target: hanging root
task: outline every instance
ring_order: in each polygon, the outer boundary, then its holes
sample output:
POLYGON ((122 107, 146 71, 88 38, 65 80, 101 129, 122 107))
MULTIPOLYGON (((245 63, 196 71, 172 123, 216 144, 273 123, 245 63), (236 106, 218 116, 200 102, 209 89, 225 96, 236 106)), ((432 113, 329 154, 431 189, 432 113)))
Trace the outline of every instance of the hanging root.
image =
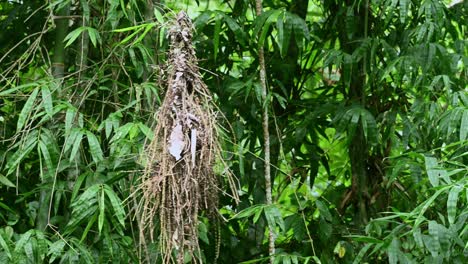
MULTIPOLYGON (((198 71, 197 61, 191 41, 192 37, 192 25, 190 20, 184 12, 180 12, 177 17, 175 23, 169 31, 170 47, 167 65, 167 91, 162 105, 157 115, 157 124, 154 130, 154 140, 147 146, 146 155, 146 165, 140 188, 142 195, 141 205, 137 212, 140 216, 140 239, 142 244, 145 248, 148 236, 151 242, 158 241, 163 263, 184 263, 184 256, 190 256, 193 263, 199 263, 200 250, 198 242, 198 219, 199 211, 203 210, 209 216, 214 218, 217 214, 219 181, 213 170, 213 165, 220 160, 221 149, 217 139, 216 124, 216 114, 212 107, 212 98, 198 71)), ((235 188, 231 176, 227 175, 229 184, 235 197, 235 188)))

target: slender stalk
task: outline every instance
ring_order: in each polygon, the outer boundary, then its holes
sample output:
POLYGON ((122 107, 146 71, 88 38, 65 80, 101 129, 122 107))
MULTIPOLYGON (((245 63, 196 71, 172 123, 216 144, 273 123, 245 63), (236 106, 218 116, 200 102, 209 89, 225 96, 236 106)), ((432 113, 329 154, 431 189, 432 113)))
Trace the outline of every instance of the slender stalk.
MULTIPOLYGON (((266 72, 263 46, 258 46, 258 54, 260 69, 260 79, 262 90, 263 113, 262 114, 263 117, 262 122, 264 138, 264 147, 265 173, 264 178, 265 176, 266 201, 267 205, 272 205, 272 189, 270 163, 270 145, 269 122, 269 117, 267 104, 265 102, 267 98, 266 72)), ((275 245, 275 235, 272 229, 269 227, 269 247, 270 263, 274 263, 275 245)), ((262 4, 262 0, 256 0, 256 12, 257 16, 261 15, 263 11, 262 4)))
MULTIPOLYGON (((65 44, 63 41, 65 37, 68 32, 68 19, 60 19, 55 21, 56 25, 54 53, 52 67, 52 73, 54 78, 59 79, 63 78, 64 74, 65 64, 65 44)), ((36 224, 38 230, 45 230, 49 222, 49 218, 51 207, 52 197, 53 195, 51 191, 43 188, 40 193, 38 215, 37 213, 36 224)), ((70 5, 68 4, 58 11, 58 16, 69 16, 70 5)), ((44 186, 54 181, 53 177, 47 177, 48 173, 45 173, 43 179, 42 177, 42 182, 44 186)), ((50 170, 52 168, 48 168, 44 171, 50 170)))
MULTIPOLYGON (((68 33, 69 24, 69 20, 65 18, 55 20, 56 28, 55 43, 53 60, 52 67, 52 73, 55 78, 63 78, 64 74, 65 62, 65 46, 64 39, 68 33)), ((58 11, 58 17, 68 17, 70 9, 70 5, 68 4, 58 11)))

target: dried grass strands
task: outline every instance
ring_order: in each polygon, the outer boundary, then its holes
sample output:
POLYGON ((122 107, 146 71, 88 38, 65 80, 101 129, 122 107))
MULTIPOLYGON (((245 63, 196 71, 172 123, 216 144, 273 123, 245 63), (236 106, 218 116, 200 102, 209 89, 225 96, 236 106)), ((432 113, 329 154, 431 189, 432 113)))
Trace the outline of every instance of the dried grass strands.
MULTIPOLYGON (((213 170, 213 166, 221 151, 216 132, 216 114, 213 109, 211 96, 199 73, 195 53, 191 42, 192 36, 191 32, 192 26, 191 22, 186 13, 182 12, 177 15, 176 21, 168 32, 170 40, 170 49, 168 59, 167 89, 165 98, 157 116, 157 124, 154 130, 154 139, 146 149, 147 161, 141 187, 142 197, 142 202, 138 212, 140 216, 140 241, 146 246, 145 238, 149 235, 151 241, 158 239, 164 263, 183 263, 186 254, 192 257, 192 263, 197 263, 199 254, 198 235, 198 215, 200 210, 206 211, 209 216, 215 216, 217 212, 218 198, 218 179, 213 170), (154 233, 157 226, 159 225, 159 234, 154 233)), ((232 178, 229 178, 230 188, 236 193, 232 178)))

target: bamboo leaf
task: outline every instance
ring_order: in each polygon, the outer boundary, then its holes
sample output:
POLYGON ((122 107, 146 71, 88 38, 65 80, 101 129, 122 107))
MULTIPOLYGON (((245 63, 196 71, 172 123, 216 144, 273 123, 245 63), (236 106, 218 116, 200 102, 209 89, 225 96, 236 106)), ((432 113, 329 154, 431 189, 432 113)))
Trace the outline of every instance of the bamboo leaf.
POLYGON ((91 229, 96 221, 98 214, 93 214, 91 217, 91 218, 86 225, 86 228, 84 230, 82 235, 81 236, 80 242, 83 242, 91 229))
POLYGON ((43 174, 45 178, 53 178, 53 174, 55 173, 55 168, 53 164, 52 159, 50 155, 49 151, 46 145, 42 140, 40 140, 38 145, 42 156, 45 162, 46 166, 45 173, 43 174))
POLYGON ((468 109, 465 109, 463 112, 463 114, 461 120, 460 131, 459 135, 460 141, 464 141, 467 139, 468 131, 468 109))
POLYGON ((433 157, 425 156, 425 166, 428 177, 430 182, 432 186, 437 187, 439 184, 439 175, 440 171, 436 169, 438 165, 437 163, 437 159, 433 157))
POLYGON ((247 39, 246 34, 235 20, 230 17, 223 12, 219 12, 217 13, 222 15, 224 20, 231 31, 233 32, 236 39, 240 44, 241 46, 245 47, 247 42, 247 39))
POLYGON ((64 153, 67 153, 72 147, 75 141, 78 134, 79 134, 79 130, 75 129, 65 138, 64 147, 64 153))
POLYGON ((107 185, 104 185, 104 190, 111 203, 111 205, 114 211, 114 215, 123 228, 124 226, 125 228, 125 218, 126 214, 122 202, 111 188, 107 185))
POLYGON ((38 94, 39 90, 37 87, 36 87, 31 94, 23 107, 18 118, 17 125, 17 132, 21 131, 23 127, 27 121, 29 117, 34 106, 34 103, 38 94))
POLYGON ((0 175, 0 183, 9 187, 13 187, 13 188, 17 186, 11 182, 8 178, 1 174, 0 175))
POLYGON ((113 30, 112 32, 125 32, 135 30, 143 30, 141 29, 145 28, 146 24, 140 24, 142 25, 138 25, 124 28, 118 29, 113 30))
POLYGON ((15 170, 17 166, 31 151, 36 145, 38 141, 37 136, 38 136, 38 132, 39 131, 35 130, 34 131, 30 133, 24 142, 25 143, 22 143, 18 149, 8 160, 6 167, 7 168, 9 169, 6 175, 7 176, 11 174, 15 170))
POLYGON ((112 131, 113 125, 112 120, 109 119, 111 118, 108 118, 104 121, 105 125, 105 131, 106 137, 108 140, 110 136, 112 131))
POLYGON ((52 95, 50 90, 48 86, 46 85, 41 86, 42 100, 44 107, 44 108, 48 116, 51 117, 53 116, 53 108, 52 95))
POLYGON ((460 186, 453 186, 455 187, 451 188, 448 196, 447 203, 447 208, 448 220, 450 224, 453 224, 455 221, 457 209, 457 205, 459 196, 459 193, 464 189, 460 186))
POLYGON ((290 20, 292 24, 293 27, 296 44, 299 49, 302 49, 304 40, 309 40, 310 38, 309 31, 306 22, 302 18, 295 14, 290 14, 290 20))
POLYGON ((154 8, 154 14, 156 19, 161 25, 164 24, 164 20, 163 16, 159 10, 158 8, 154 8))
POLYGON ((78 199, 72 203, 72 215, 65 231, 67 233, 73 232, 77 225, 89 218, 91 215, 95 214, 98 208, 97 202, 98 204, 97 195, 101 185, 95 184, 87 189, 78 199))
POLYGON ((67 41, 65 48, 66 48, 72 44, 81 34, 83 31, 87 29, 87 27, 79 27, 71 32, 65 37, 64 42, 67 41))
POLYGON ((262 204, 258 204, 260 205, 255 205, 244 209, 238 213, 232 218, 234 219, 238 219, 247 218, 257 213, 260 209, 261 212, 266 205, 262 204))
POLYGON ((73 131, 72 133, 76 131, 76 136, 73 142, 73 146, 70 153, 69 160, 72 161, 74 160, 79 150, 83 136, 83 132, 79 129, 76 128, 76 129, 71 130, 73 131))
POLYGON ((86 29, 89 36, 89 38, 94 47, 97 47, 97 44, 100 43, 101 43, 101 38, 99 33, 95 28, 87 27, 86 29))
POLYGON ((65 116, 65 134, 68 135, 69 135, 74 122, 75 122, 75 116, 77 112, 75 108, 67 108, 67 110, 65 116))
POLYGON ((9 247, 3 237, 1 233, 0 235, 0 245, 3 249, 7 256, 10 260, 12 259, 12 255, 9 247))
POLYGON ((219 51, 219 43, 221 31, 221 17, 217 15, 215 17, 215 22, 213 39, 214 57, 215 61, 217 59, 217 55, 219 51))
POLYGON ((361 248, 361 249, 355 258, 352 264, 360 264, 363 258, 366 253, 370 248, 370 247, 374 245, 371 244, 366 244, 365 246, 361 248))
POLYGON ((92 132, 88 131, 86 131, 86 135, 88 140, 88 142, 90 149, 91 155, 93 159, 93 160, 96 164, 103 160, 103 153, 101 149, 100 144, 97 138, 92 132))
POLYGON ((132 33, 128 36, 118 43, 118 45, 122 45, 126 43, 136 36, 139 32, 143 30, 146 27, 141 27, 141 26, 132 33))
POLYGON ((21 85, 5 90, 1 92, 0 91, 0 96, 5 96, 17 91, 20 90, 31 87, 35 87, 39 85, 38 84, 37 82, 31 82, 33 83, 29 83, 21 85))
POLYGON ((406 19, 408 12, 408 10, 410 2, 407 0, 401 0, 399 1, 400 7, 400 20, 403 25, 406 21, 406 19))
MULTIPOLYGON (((142 40, 153 27, 155 27, 156 24, 154 23, 149 23, 148 25, 147 23, 142 34, 134 41, 133 45, 140 43, 142 40)), ((146 53, 142 52, 143 56, 144 59, 146 53)), ((142 48, 143 47, 140 47, 140 51, 142 48)))
POLYGON ((279 10, 274 10, 272 14, 267 18, 262 28, 262 30, 258 41, 259 47, 263 47, 268 34, 270 31, 271 24, 278 19, 279 14, 280 16, 281 11, 279 10))
POLYGON ((139 124, 138 122, 138 126, 141 132, 145 135, 147 139, 152 140, 154 138, 154 134, 152 130, 147 126, 144 124, 140 122, 139 124))
POLYGON ((79 176, 78 177, 75 182, 73 186, 72 196, 71 197, 71 201, 75 201, 77 195, 81 188, 81 186, 84 181, 88 175, 88 173, 84 173, 79 176))
POLYGON ((389 264, 396 264, 398 261, 399 246, 400 246, 399 241, 397 238, 393 238, 391 243, 387 251, 389 262, 389 264))
POLYGON ((26 244, 30 239, 32 234, 34 231, 35 230, 30 230, 20 236, 19 240, 15 243, 15 247, 14 252, 16 253, 20 253, 20 250, 24 249, 24 248, 26 244))
POLYGON ((101 234, 103 225, 104 225, 105 213, 105 193, 104 188, 101 188, 101 191, 99 203, 99 209, 98 224, 98 228, 99 234, 101 234))
POLYGON ((435 200, 439 195, 447 190, 450 186, 448 187, 444 187, 436 191, 432 196, 419 206, 411 213, 414 214, 418 214, 415 221, 413 228, 413 230, 419 227, 419 226, 425 219, 423 215, 427 210, 430 206, 432 206, 435 200))

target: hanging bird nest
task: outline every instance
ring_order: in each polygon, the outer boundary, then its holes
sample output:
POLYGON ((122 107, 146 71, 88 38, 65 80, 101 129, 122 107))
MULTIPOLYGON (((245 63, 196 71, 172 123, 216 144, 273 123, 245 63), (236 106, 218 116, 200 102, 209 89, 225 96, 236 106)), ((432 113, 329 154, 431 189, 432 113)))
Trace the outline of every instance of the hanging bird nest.
MULTIPOLYGON (((213 170, 215 163, 222 162, 220 155, 221 150, 217 135, 216 124, 217 118, 209 91, 202 79, 198 69, 196 56, 192 44, 192 24, 188 16, 184 12, 180 12, 168 33, 170 47, 167 64, 167 89, 165 97, 157 116, 157 124, 154 130, 154 140, 147 146, 146 155, 146 164, 141 186, 142 198, 141 206, 138 213, 140 217, 140 239, 145 248, 147 237, 151 242, 158 241, 163 263, 184 263, 184 257, 191 257, 193 263, 199 262, 200 250, 198 242, 198 216, 201 211, 205 212, 210 218, 217 215, 219 186, 220 180, 213 170)), ((232 177, 228 173, 227 180, 235 197, 235 187, 232 177)))

